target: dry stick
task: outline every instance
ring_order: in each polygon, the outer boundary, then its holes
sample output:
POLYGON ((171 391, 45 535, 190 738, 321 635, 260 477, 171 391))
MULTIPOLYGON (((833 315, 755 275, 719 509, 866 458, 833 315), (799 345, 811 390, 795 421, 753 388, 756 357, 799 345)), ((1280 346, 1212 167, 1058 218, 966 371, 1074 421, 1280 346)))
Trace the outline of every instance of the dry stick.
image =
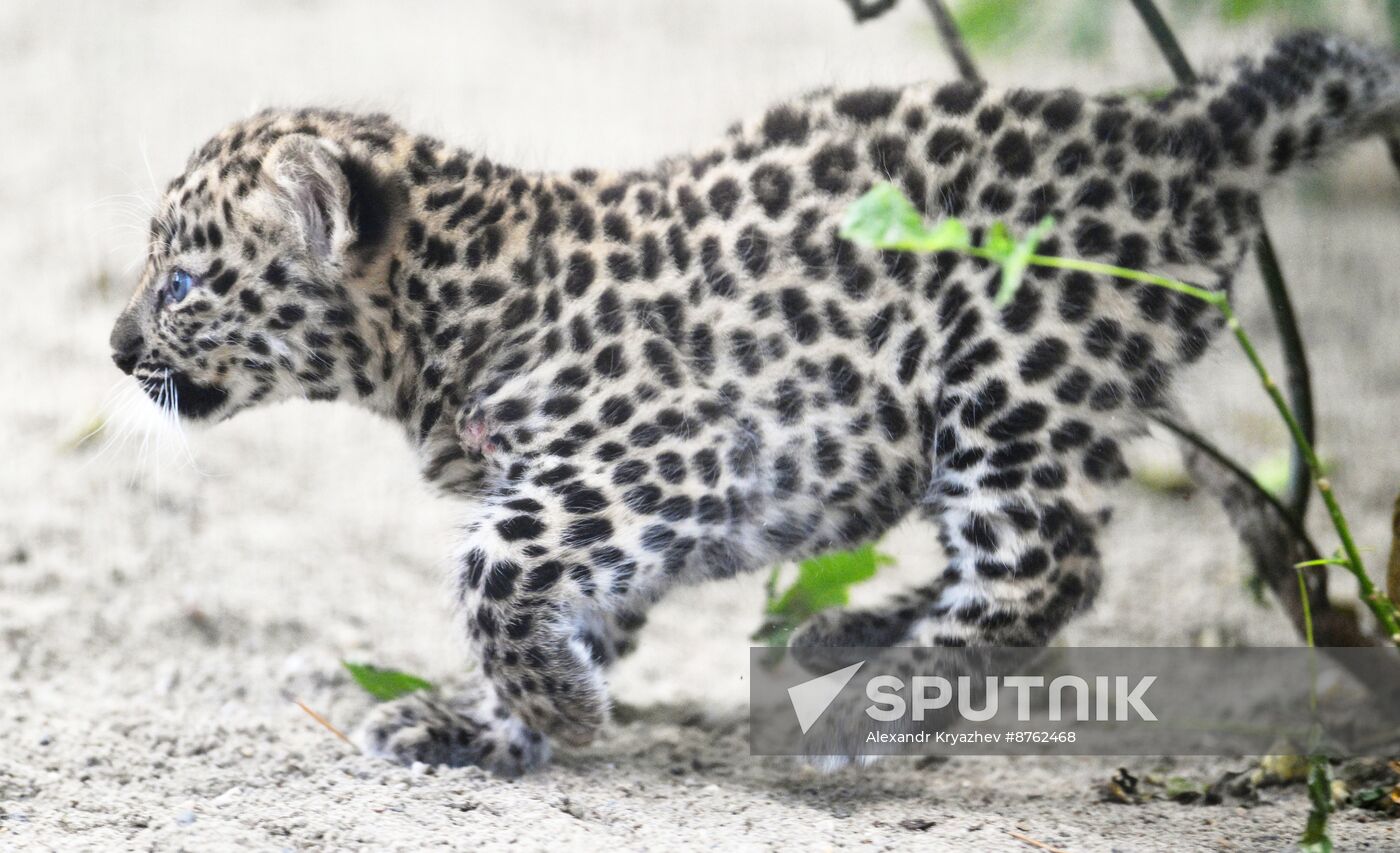
POLYGON ((1049 853, 1067 853, 1069 852, 1015 831, 1005 830, 1008 835, 1017 840, 1042 850, 1049 851, 1049 853))
POLYGON ((1197 80, 1195 72, 1173 32, 1153 0, 1132 0, 1133 5, 1177 79, 1182 84, 1194 84, 1197 80))
POLYGON ((1246 488, 1272 510, 1277 517, 1287 528, 1290 535, 1309 552, 1320 556, 1321 552, 1299 520, 1295 518, 1274 494, 1260 485, 1254 476, 1208 440, 1184 425, 1164 417, 1158 417, 1158 423, 1181 440, 1193 446, 1227 471, 1238 485, 1246 488))
POLYGON ((294 703, 310 716, 318 723, 324 727, 341 740, 353 748, 355 745, 343 732, 331 723, 323 716, 309 707, 299 699, 293 699, 294 703))
MULTIPOLYGON (((1292 405, 1303 434, 1309 443, 1315 440, 1314 414, 1310 372, 1295 313, 1269 233, 1261 217, 1255 254, 1284 356, 1285 374, 1292 405)), ((1181 85, 1194 85, 1198 79, 1178 40, 1153 0, 1132 0, 1133 5, 1181 85)), ((1309 471, 1301 450, 1296 444, 1291 448, 1289 477, 1285 488, 1284 503, 1298 520, 1304 518, 1309 497, 1309 471)))
POLYGON ((960 75, 965 81, 977 83, 984 82, 962 38, 955 20, 942 0, 925 0, 925 4, 933 18, 941 40, 946 50, 954 62, 960 75))
MULTIPOLYGON (((1360 628, 1357 611, 1331 607, 1327 597, 1326 572, 1306 572, 1307 598, 1300 599, 1296 590, 1296 566, 1301 563, 1314 563, 1324 557, 1311 541, 1292 527, 1296 522, 1276 505, 1277 499, 1257 486, 1248 474, 1231 468, 1229 464, 1194 445, 1183 444, 1184 462, 1193 481, 1218 499, 1235 533, 1246 550, 1256 574, 1267 582, 1284 607, 1285 614, 1303 636, 1307 633, 1304 606, 1317 614, 1315 633, 1325 647, 1361 647, 1385 644, 1383 639, 1360 628)), ((1362 683, 1376 683, 1373 672, 1356 673, 1362 683)), ((1338 656, 1338 663, 1346 667, 1357 659, 1353 656, 1338 656)))

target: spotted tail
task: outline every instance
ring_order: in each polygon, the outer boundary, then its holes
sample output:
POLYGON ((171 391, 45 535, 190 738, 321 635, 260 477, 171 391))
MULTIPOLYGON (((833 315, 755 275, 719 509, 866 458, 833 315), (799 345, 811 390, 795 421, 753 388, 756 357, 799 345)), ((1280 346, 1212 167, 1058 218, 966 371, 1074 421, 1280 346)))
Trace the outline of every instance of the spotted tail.
MULTIPOLYGON (((1207 153, 1227 159, 1221 166, 1238 169, 1264 183, 1272 176, 1325 157, 1347 143, 1375 134, 1390 140, 1392 153, 1400 150, 1395 140, 1400 140, 1400 60, 1392 53, 1340 36, 1306 31, 1280 38, 1261 54, 1242 58, 1216 73, 1171 93, 1160 102, 1161 109, 1174 112, 1179 108, 1195 113, 1203 131, 1208 128, 1214 132, 1200 136, 1219 139, 1224 150, 1207 153)), ((1188 134, 1183 144, 1192 143, 1188 134)))

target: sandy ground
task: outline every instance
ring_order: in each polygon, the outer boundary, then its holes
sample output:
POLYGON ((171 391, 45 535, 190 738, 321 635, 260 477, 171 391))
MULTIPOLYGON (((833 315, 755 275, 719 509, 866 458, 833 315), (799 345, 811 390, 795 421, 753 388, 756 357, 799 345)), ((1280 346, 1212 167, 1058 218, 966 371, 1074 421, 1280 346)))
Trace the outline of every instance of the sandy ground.
MULTIPOLYGON (((927 766, 905 761, 826 776, 747 753, 744 716, 747 635, 757 624, 760 578, 677 593, 657 610, 637 653, 616 671, 615 694, 633 710, 593 748, 561 752, 550 768, 523 781, 503 782, 473 770, 412 771, 360 757, 298 710, 297 698, 349 728, 370 702, 338 669, 340 658, 376 661, 451 682, 461 659, 440 588, 455 509, 417 484, 408 451, 393 426, 338 406, 282 405, 188 437, 188 455, 170 430, 150 433, 107 357, 106 338, 141 252, 143 203, 218 126, 260 105, 312 103, 384 108, 413 124, 530 167, 638 164, 703 141, 773 98, 825 83, 891 81, 950 74, 916 3, 858 31, 835 0, 429 3, 398 13, 386 3, 70 4, 8 0, 0 13, 0 448, 0 849, 282 849, 822 847, 1029 850, 1012 832, 1067 850, 1284 850, 1302 826, 1307 803, 1299 787, 1266 790, 1257 807, 1102 804, 1096 789, 1119 765, 1210 778, 1249 760, 963 759, 927 766), (101 411, 116 411, 103 434, 77 442, 101 411)), ((1400 362, 1395 331, 1400 314, 1399 184, 1375 146, 1269 200, 1269 215, 1298 299, 1317 377, 1323 444, 1363 542, 1385 552, 1386 513, 1399 481, 1400 362)), ((1210 502, 1127 488, 1107 552, 1110 577, 1097 609, 1063 635, 1065 644, 1294 644, 1278 609, 1250 601, 1239 551, 1210 502)), ((1225 345, 1184 383, 1199 423, 1249 460, 1264 457, 1282 436, 1236 353, 1225 345)), ((989 63, 988 72, 1004 83, 1160 82, 1163 72, 1126 16, 1120 16, 1121 44, 1091 65, 1015 58, 989 63)), ((888 589, 940 565, 929 529, 908 525, 887 543, 902 562, 876 585, 888 589)), ((1351 810, 1332 822, 1341 850, 1400 849, 1398 826, 1351 810)), ((1241 287, 1245 321, 1272 343, 1257 286, 1241 287)), ((1192 51, 1220 55, 1252 34, 1199 32, 1192 51)), ((1169 445, 1149 441, 1140 452, 1157 464, 1174 458, 1169 445)))

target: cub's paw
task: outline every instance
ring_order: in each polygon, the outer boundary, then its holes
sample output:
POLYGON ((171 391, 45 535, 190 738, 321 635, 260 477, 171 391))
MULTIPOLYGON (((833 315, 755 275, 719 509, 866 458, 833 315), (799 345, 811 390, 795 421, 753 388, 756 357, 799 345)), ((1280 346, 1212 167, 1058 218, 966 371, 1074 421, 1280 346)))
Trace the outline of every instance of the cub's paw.
POLYGON ((530 689, 506 691, 511 710, 527 725, 571 746, 585 746, 592 742, 609 717, 610 702, 600 668, 594 656, 598 648, 577 637, 568 639, 537 637, 537 643, 529 653, 505 652, 491 647, 486 650, 485 670, 495 682, 511 685, 531 685, 530 689))
POLYGON ((476 694, 448 697, 432 692, 418 692, 376 706, 355 731, 352 739, 367 754, 408 766, 416 762, 430 765, 479 766, 499 776, 515 778, 540 766, 549 758, 549 744, 542 735, 526 726, 492 698, 476 694))

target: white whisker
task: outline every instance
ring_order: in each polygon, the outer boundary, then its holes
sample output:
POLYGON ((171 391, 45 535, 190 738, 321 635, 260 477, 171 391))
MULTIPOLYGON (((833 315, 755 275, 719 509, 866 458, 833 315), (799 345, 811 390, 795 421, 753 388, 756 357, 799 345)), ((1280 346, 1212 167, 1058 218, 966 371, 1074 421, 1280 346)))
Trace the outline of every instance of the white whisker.
POLYGON ((191 451, 179 414, 179 400, 178 387, 172 383, 171 387, 172 395, 172 403, 169 413, 169 424, 178 440, 180 450, 186 463, 198 476, 207 478, 208 474, 199 467, 191 451))

